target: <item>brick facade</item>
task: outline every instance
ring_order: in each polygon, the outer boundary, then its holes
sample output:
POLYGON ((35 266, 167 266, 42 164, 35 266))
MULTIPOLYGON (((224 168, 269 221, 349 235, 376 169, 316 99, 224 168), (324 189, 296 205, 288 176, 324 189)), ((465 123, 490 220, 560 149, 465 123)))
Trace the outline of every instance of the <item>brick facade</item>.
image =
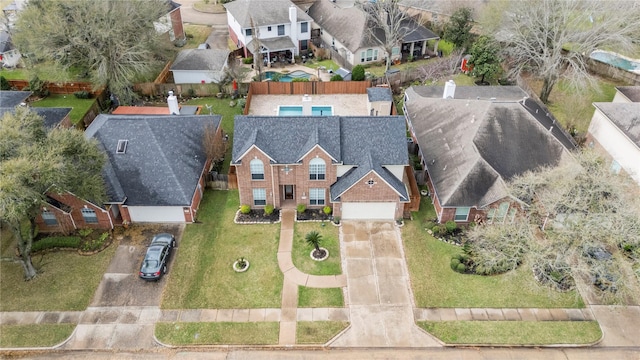
POLYGON ((87 201, 81 199, 70 193, 55 194, 51 193, 49 196, 53 199, 67 206, 67 209, 62 209, 50 204, 43 205, 41 209, 42 211, 46 210, 51 212, 55 215, 58 225, 47 225, 42 217, 41 213, 35 218, 40 232, 51 232, 68 233, 72 232, 76 229, 90 228, 95 229, 112 229, 114 225, 110 213, 106 210, 87 201), (93 210, 96 216, 97 222, 93 223, 86 221, 81 210, 85 208, 93 210))
POLYGON ((359 202, 363 203, 368 202, 396 202, 395 219, 402 218, 404 209, 404 205, 400 206, 398 193, 376 174, 371 172, 357 182, 352 187, 342 194, 341 199, 342 202, 359 202), (373 180, 373 185, 368 184, 373 180))
POLYGON ((174 34, 176 40, 184 40, 186 37, 184 30, 182 17, 181 16, 181 9, 178 7, 170 13, 170 17, 174 34))

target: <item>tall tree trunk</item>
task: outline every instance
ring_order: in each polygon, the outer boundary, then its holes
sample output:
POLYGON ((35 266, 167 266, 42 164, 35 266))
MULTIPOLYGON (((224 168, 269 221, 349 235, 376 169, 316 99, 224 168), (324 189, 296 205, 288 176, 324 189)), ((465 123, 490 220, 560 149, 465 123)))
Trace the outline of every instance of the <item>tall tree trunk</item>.
POLYGON ((556 81, 555 79, 549 77, 545 77, 543 83, 543 84, 540 95, 540 99, 543 103, 547 104, 549 99, 550 94, 556 81))
POLYGON ((35 229, 35 224, 31 221, 29 231, 25 239, 22 233, 20 222, 15 223, 11 221, 10 226, 15 236, 20 254, 20 261, 23 267, 24 271, 24 277, 27 281, 32 279, 36 276, 37 272, 32 263, 31 256, 31 250, 33 242, 33 237, 35 229))

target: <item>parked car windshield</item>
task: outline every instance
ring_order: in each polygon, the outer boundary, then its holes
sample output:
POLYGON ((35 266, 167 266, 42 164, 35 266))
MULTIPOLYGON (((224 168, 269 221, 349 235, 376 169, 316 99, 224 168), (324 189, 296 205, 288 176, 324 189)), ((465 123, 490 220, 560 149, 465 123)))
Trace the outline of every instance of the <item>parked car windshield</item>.
POLYGON ((143 264, 143 268, 145 269, 152 268, 157 268, 158 264, 158 261, 156 260, 145 260, 143 264))

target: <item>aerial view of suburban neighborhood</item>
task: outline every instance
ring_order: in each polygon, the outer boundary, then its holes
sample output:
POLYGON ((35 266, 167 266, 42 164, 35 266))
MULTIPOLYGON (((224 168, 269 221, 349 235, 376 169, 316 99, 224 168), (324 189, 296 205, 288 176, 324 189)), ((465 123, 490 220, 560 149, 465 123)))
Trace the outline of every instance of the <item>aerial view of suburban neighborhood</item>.
POLYGON ((12 359, 569 359, 640 359, 640 0, 0 0, 0 356, 12 359))

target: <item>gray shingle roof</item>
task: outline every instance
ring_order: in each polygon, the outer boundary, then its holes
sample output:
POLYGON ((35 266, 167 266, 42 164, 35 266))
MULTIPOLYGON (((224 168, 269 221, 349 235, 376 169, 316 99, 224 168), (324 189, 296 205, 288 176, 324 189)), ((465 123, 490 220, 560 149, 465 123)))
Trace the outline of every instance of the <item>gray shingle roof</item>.
POLYGON ((615 88, 632 102, 640 102, 640 86, 619 86, 615 88))
POLYGON ((6 31, 2 30, 0 32, 0 53, 8 52, 9 51, 14 49, 13 43, 12 43, 10 34, 6 31))
POLYGON ((108 115, 100 114, 85 131, 85 137, 97 139, 108 155, 108 163, 103 172, 107 187, 109 202, 122 202, 126 200, 125 204, 133 206, 189 206, 206 161, 206 156, 203 145, 203 133, 207 125, 219 126, 221 119, 220 115, 182 116, 148 116, 108 115), (115 153, 119 140, 127 140, 126 152, 122 154, 115 153))
POLYGON ((392 93, 391 89, 386 87, 374 87, 370 88, 367 88, 368 101, 372 102, 383 101, 391 101, 393 100, 392 93))
POLYGON ((362 47, 378 46, 378 43, 373 38, 367 35, 367 18, 365 13, 360 9, 356 7, 342 8, 327 0, 314 1, 316 2, 309 8, 308 14, 324 31, 330 34, 334 37, 348 49, 353 52, 362 47))
POLYGON ((331 188, 332 200, 336 200, 341 194, 368 173, 374 171, 386 181, 406 200, 408 196, 404 184, 383 167, 387 165, 408 165, 408 158, 406 142, 406 126, 402 116, 358 117, 283 117, 261 116, 236 116, 234 124, 234 138, 232 164, 240 163, 244 154, 254 145, 279 164, 295 164, 300 162, 302 156, 317 145, 323 149, 339 163, 356 167, 340 178, 331 188))
POLYGON ((31 95, 31 91, 0 91, 0 107, 14 107, 25 101, 31 95))
POLYGON ((640 103, 613 103, 603 102, 601 103, 594 103, 594 106, 598 109, 632 141, 640 148, 640 103))
POLYGON ((193 70, 216 71, 222 70, 228 58, 230 52, 228 50, 206 49, 187 49, 179 52, 170 69, 171 70, 193 70))
POLYGON ((44 108, 32 107, 31 109, 44 118, 44 124, 46 128, 51 129, 55 128, 67 115, 71 112, 72 108, 44 108))
MULTIPOLYGON (((253 26, 262 26, 284 24, 290 23, 289 16, 289 7, 294 4, 288 0, 237 0, 223 4, 227 10, 243 28, 249 28, 253 26)), ((311 18, 302 10, 297 8, 297 22, 311 21, 311 18)))
MULTIPOLYGON (((517 101, 527 97, 527 93, 517 86, 456 86, 454 97, 456 99, 465 99, 488 100, 494 97, 496 101, 517 101)), ((419 96, 431 98, 442 98, 444 91, 444 86, 419 86, 410 88, 419 96)))
MULTIPOLYGON (((421 97, 418 93, 431 93, 426 89, 413 87, 406 90, 409 100, 405 102, 406 114, 414 130, 419 145, 427 163, 427 169, 441 204, 448 207, 469 206, 482 207, 509 195, 505 183, 514 176, 544 166, 555 166, 568 152, 564 146, 538 122, 520 102, 514 101, 503 102, 482 100, 468 100, 458 99, 460 87, 456 88, 456 99, 442 99, 438 88, 439 97, 421 97)), ((489 87, 476 87, 492 94, 500 93, 489 87)))

